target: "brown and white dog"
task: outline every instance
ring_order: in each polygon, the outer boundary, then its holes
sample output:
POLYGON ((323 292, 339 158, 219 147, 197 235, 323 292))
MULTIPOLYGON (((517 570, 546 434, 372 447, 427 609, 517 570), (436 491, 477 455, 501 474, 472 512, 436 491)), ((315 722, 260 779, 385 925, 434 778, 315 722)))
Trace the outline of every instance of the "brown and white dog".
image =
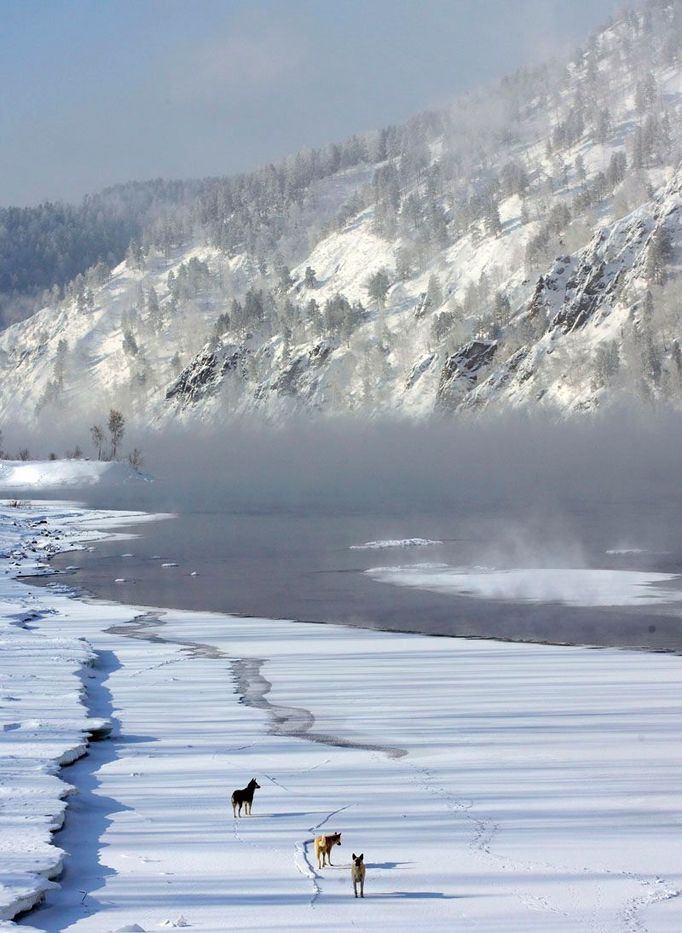
POLYGON ((332 849, 334 845, 341 845, 341 833, 328 834, 316 836, 314 842, 315 855, 317 860, 318 868, 323 868, 325 864, 325 858, 328 865, 332 866, 330 857, 332 849))
POLYGON ((242 805, 244 807, 246 815, 251 815, 251 810, 255 789, 261 788, 254 777, 249 783, 246 788, 235 790, 232 794, 231 800, 232 804, 234 817, 241 816, 242 805))
POLYGON ((353 884, 355 897, 358 898, 358 884, 360 887, 360 897, 364 898, 364 883, 366 871, 366 867, 364 863, 364 855, 361 853, 358 857, 353 852, 352 857, 351 873, 353 884))

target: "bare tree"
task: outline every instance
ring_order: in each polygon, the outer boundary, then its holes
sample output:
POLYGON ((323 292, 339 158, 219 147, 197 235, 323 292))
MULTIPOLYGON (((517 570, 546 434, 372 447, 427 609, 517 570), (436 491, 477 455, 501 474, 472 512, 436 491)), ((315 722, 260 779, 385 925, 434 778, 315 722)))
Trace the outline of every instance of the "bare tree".
POLYGON ((136 469, 140 469, 143 465, 143 459, 142 452, 139 448, 135 447, 129 455, 128 460, 131 466, 136 469))
POLYGON ((90 429, 91 438, 94 446, 97 451, 97 456, 98 460, 103 460, 103 451, 105 439, 105 435, 103 429, 98 425, 93 425, 90 429))

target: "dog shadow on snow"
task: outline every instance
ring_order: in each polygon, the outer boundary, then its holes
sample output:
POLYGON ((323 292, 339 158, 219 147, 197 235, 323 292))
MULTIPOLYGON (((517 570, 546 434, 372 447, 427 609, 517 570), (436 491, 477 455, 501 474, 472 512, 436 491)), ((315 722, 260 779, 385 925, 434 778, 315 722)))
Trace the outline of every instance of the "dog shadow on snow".
MULTIPOLYGON (((400 891, 377 893, 368 892, 364 898, 373 900, 400 899, 440 899, 460 899, 470 895, 450 895, 437 891, 400 891)), ((367 863, 367 870, 393 870, 412 865, 412 861, 397 862, 391 861, 377 863, 367 863)), ((345 864, 336 864, 331 867, 332 871, 336 870, 346 872, 351 866, 345 864)))
POLYGON ((380 893, 372 894, 368 893, 365 899, 370 899, 374 900, 381 899, 454 899, 461 899, 471 895, 448 895, 442 892, 434 891, 398 891, 394 892, 380 893))
POLYGON ((254 819, 261 815, 269 819, 286 818, 298 818, 310 816, 310 812, 306 811, 297 812, 291 811, 263 814, 253 814, 254 819))
MULTIPOLYGON (((367 862, 366 865, 367 870, 390 870, 399 869, 406 866, 414 865, 414 862, 410 861, 397 862, 391 861, 387 861, 385 862, 377 863, 367 862)), ((332 871, 337 870, 345 871, 351 868, 351 863, 335 863, 334 865, 325 867, 325 873, 330 867, 332 871)))
POLYGON ((385 861, 387 862, 375 863, 367 862, 367 868, 370 869, 391 870, 405 866, 413 865, 415 863, 411 861, 396 862, 392 861, 385 861))

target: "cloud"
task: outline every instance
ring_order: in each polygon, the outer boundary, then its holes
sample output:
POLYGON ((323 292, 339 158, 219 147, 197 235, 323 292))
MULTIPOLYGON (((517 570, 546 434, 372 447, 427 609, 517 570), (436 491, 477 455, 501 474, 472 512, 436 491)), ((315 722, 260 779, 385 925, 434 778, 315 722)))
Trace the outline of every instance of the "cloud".
POLYGON ((177 98, 189 102, 213 102, 222 95, 241 98, 275 87, 299 73, 306 63, 309 48, 305 37, 286 23, 251 14, 229 23, 224 32, 185 50, 169 66, 169 85, 177 98))

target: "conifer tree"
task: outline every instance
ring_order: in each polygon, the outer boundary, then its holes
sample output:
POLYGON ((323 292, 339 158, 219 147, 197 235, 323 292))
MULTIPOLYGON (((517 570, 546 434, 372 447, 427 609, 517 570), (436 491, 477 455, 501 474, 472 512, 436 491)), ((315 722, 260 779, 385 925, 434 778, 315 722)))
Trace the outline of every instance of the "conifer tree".
POLYGON ((366 287, 369 297, 376 302, 378 308, 383 309, 385 306, 387 294, 390 286, 390 281, 386 272, 383 268, 371 275, 366 284, 366 287))
POLYGON ((120 411, 112 408, 109 414, 107 425, 110 437, 111 453, 110 459, 116 459, 119 446, 125 431, 125 422, 123 416, 120 411))

